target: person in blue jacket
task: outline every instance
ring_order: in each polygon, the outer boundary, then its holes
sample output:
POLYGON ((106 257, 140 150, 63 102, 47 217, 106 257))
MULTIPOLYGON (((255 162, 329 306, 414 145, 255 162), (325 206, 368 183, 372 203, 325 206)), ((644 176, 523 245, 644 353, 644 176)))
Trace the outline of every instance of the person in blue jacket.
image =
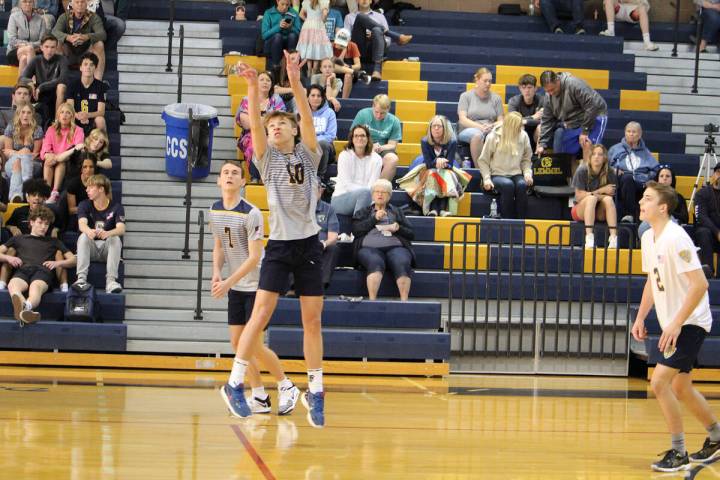
POLYGON ((272 68, 275 68, 280 62, 283 57, 283 50, 292 50, 296 48, 301 27, 301 21, 296 11, 290 9, 291 0, 276 0, 276 6, 265 11, 262 18, 261 33, 264 44, 265 53, 270 61, 272 68))
POLYGON ((647 182, 656 179, 660 166, 642 139, 642 126, 637 122, 632 121, 625 126, 625 137, 617 144, 611 147, 608 153, 610 167, 615 169, 618 180, 616 195, 616 203, 618 207, 618 216, 622 222, 634 223, 639 215, 639 200, 647 182))
POLYGON ((335 162, 335 151, 333 143, 337 135, 337 122, 335 113, 328 103, 326 98, 325 89, 319 85, 311 85, 308 90, 308 99, 312 113, 318 143, 322 150, 322 157, 318 169, 318 176, 325 180, 325 177, 328 164, 335 162))

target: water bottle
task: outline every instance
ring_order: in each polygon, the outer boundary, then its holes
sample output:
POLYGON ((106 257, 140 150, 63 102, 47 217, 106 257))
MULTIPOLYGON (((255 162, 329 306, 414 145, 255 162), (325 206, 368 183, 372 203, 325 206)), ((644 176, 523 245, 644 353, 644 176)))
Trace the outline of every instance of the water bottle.
POLYGON ((472 168, 472 162, 468 159, 464 159, 462 162, 462 169, 468 169, 472 168))
POLYGON ((493 198, 490 207, 490 218, 498 218, 498 211, 497 202, 495 198, 493 198))
POLYGON ((535 9, 534 0, 530 0, 528 10, 528 16, 534 16, 535 14, 535 9))

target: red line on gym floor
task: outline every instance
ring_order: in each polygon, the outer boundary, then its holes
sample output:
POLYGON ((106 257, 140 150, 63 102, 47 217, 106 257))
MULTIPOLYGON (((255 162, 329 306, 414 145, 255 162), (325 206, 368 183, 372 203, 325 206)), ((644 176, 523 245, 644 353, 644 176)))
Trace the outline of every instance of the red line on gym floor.
POLYGON ((268 480, 276 480, 276 478, 269 469, 255 449, 244 434, 238 425, 231 425, 231 427, 234 432, 243 445, 246 450, 264 476, 268 480))

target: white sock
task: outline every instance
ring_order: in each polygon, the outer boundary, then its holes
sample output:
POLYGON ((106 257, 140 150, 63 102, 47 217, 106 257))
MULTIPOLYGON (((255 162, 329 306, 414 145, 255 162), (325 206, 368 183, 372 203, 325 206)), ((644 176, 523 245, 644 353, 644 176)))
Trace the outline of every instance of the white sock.
POLYGON ((322 372, 322 368, 318 369, 308 370, 308 387, 311 393, 319 393, 323 391, 322 372))
POLYGON ((237 388, 243 384, 244 379, 246 370, 248 365, 247 361, 240 359, 236 357, 234 360, 233 365, 229 379, 228 384, 233 388, 237 388))
POLYGON ((290 389, 293 385, 293 383, 289 378, 285 377, 282 381, 277 382, 278 387, 278 391, 290 389))
POLYGON ((29 300, 27 300, 24 302, 24 306, 25 310, 31 310, 33 309, 32 305, 29 300))
POLYGON ((7 286, 6 282, 0 281, 0 290, 4 290, 8 287, 7 286))
POLYGON ((253 387, 252 390, 252 396, 259 399, 266 399, 267 397, 264 386, 259 386, 261 387, 253 387))
POLYGON ((646 44, 646 45, 651 43, 650 36, 650 34, 648 33, 643 33, 642 36, 644 44, 646 44))
POLYGON ((616 22, 607 22, 607 31, 610 36, 614 36, 615 34, 615 29, 614 31, 615 23, 616 22))

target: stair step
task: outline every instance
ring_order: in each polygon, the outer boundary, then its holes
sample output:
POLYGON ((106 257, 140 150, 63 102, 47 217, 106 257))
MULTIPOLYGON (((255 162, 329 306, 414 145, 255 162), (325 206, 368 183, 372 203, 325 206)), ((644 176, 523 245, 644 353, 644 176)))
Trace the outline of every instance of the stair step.
MULTIPOLYGON (((165 36, 170 25, 168 21, 134 20, 128 20, 126 23, 126 34, 133 34, 133 32, 141 30, 147 30, 161 33, 165 36)), ((219 24, 215 23, 177 22, 174 22, 174 30, 176 35, 181 25, 184 26, 184 30, 187 32, 200 32, 215 33, 219 35, 219 24)))
MULTIPOLYGON (((167 39, 160 36, 144 36, 133 34, 133 35, 124 35, 122 41, 119 45, 118 53, 128 53, 124 50, 134 47, 142 47, 147 48, 156 44, 161 45, 167 50, 167 39)), ((222 49, 222 41, 218 38, 209 38, 201 34, 201 32, 196 32, 199 34, 194 37, 184 42, 184 47, 190 46, 194 49, 206 50, 213 50, 217 51, 222 49)), ((179 32, 173 38, 172 46, 179 49, 180 43, 179 32)), ((185 51, 185 55, 189 55, 189 52, 185 51)))
MULTIPOLYGON (((137 65, 162 67, 164 69, 167 62, 167 54, 161 54, 159 53, 154 55, 150 54, 138 55, 120 55, 118 58, 118 70, 121 71, 121 66, 126 65, 137 65)), ((211 72, 214 68, 219 70, 223 68, 224 62, 222 55, 212 56, 198 55, 194 56, 186 55, 183 60, 184 67, 203 67, 206 72, 211 72)), ((174 65, 178 60, 174 59, 174 65)))
MULTIPOLYGON (((172 86, 176 88, 178 83, 178 78, 175 72, 169 73, 165 72, 157 74, 149 73, 121 72, 119 75, 119 81, 120 89, 123 90, 133 84, 145 85, 158 84, 165 86, 172 86)), ((203 86, 212 87, 222 87, 226 89, 225 94, 227 94, 227 79, 224 77, 219 77, 215 75, 201 74, 187 74, 183 71, 183 85, 203 86)))

